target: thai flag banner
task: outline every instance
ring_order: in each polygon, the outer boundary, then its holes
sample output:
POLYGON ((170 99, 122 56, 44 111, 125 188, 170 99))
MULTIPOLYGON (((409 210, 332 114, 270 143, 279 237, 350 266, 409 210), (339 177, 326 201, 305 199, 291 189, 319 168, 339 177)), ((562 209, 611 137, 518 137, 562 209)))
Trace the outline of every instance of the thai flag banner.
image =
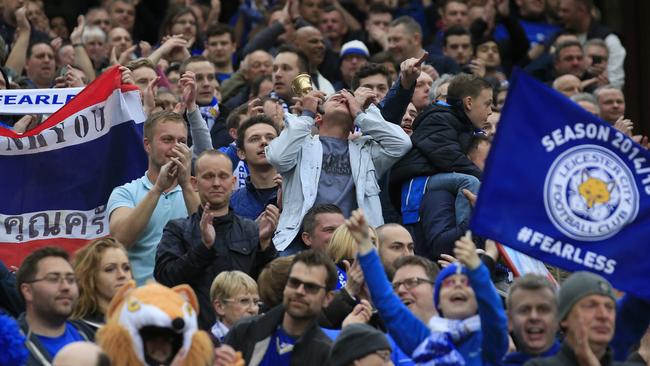
POLYGON ((148 165, 143 147, 143 123, 146 118, 141 103, 139 89, 134 85, 121 83, 121 73, 116 66, 105 72, 36 128, 21 135, 0 126, 0 239, 0 259, 7 265, 19 265, 24 257, 38 247, 55 245, 72 252, 90 240, 108 235, 108 218, 105 211, 107 201, 114 187, 142 176, 148 165))
POLYGON ((616 288, 650 300, 650 288, 646 283, 650 270, 650 262, 641 258, 647 247, 647 239, 650 235, 650 152, 619 131, 559 93, 522 72, 517 72, 514 76, 495 139, 488 158, 474 214, 470 226, 477 235, 492 239, 539 260, 570 271, 587 270, 605 276, 616 288))

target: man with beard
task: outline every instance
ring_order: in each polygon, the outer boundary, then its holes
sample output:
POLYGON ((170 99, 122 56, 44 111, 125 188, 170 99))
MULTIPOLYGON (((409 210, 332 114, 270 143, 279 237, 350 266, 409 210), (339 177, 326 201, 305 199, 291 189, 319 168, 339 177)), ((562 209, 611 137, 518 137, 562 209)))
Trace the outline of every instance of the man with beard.
POLYGON ((326 254, 315 250, 307 250, 295 255, 289 271, 289 276, 283 292, 283 303, 263 315, 243 320, 231 329, 224 342, 243 354, 243 358, 250 364, 265 365, 322 365, 326 364, 332 341, 319 327, 317 321, 322 309, 328 305, 332 298, 337 279, 337 272, 334 264, 326 254))
POLYGON ((68 344, 78 341, 94 341, 94 335, 91 329, 82 322, 68 320, 77 302, 79 291, 74 273, 69 261, 69 256, 64 250, 54 247, 44 247, 33 252, 25 258, 17 273, 16 280, 20 295, 25 303, 25 312, 20 316, 19 321, 22 331, 27 337, 25 345, 29 353, 29 359, 27 364, 49 364, 60 350, 68 344))
MULTIPOLYGON (((387 277, 392 281, 396 268, 395 262, 400 258, 414 255, 414 244, 412 236, 406 228, 399 224, 393 223, 388 223, 376 228, 378 239, 378 254, 387 277)), ((432 280, 435 280, 435 275, 432 280)))
POLYGON ((213 150, 207 150, 200 155, 195 162, 195 177, 190 178, 194 190, 198 192, 201 202, 201 206, 198 211, 186 218, 173 220, 167 223, 157 249, 154 273, 157 281, 170 287, 185 283, 190 285, 196 293, 200 308, 199 317, 199 328, 209 330, 216 321, 210 297, 210 290, 212 282, 217 275, 224 271, 240 270, 255 278, 265 264, 276 256, 276 251, 271 242, 271 238, 277 224, 279 209, 274 206, 268 206, 260 217, 258 223, 235 214, 228 206, 236 179, 230 158, 223 153, 213 150))

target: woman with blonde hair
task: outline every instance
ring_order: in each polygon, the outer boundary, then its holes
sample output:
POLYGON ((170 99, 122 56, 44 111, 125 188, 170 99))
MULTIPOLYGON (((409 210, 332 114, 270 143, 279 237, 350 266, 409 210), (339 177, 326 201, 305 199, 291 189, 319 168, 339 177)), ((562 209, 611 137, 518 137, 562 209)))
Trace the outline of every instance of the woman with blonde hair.
POLYGON ((238 321, 243 318, 259 314, 259 307, 260 303, 257 283, 248 275, 241 271, 233 270, 235 271, 225 271, 216 276, 211 285, 210 292, 210 298, 214 308, 217 318, 216 322, 211 329, 211 335, 214 341, 222 342, 231 327, 238 321))
MULTIPOLYGON (((336 289, 339 289, 345 287, 347 282, 347 272, 354 263, 357 252, 357 243, 345 225, 340 225, 334 232, 331 237, 328 245, 326 249, 326 253, 333 261, 336 264, 338 273, 338 281, 336 289)), ((374 246, 377 247, 377 234, 374 228, 371 227, 371 240, 374 246)))
POLYGON ((111 300, 119 288, 133 278, 126 250, 123 245, 112 238, 101 238, 93 241, 76 252, 74 259, 74 270, 79 289, 79 299, 71 317, 82 320, 95 330, 102 326, 105 321, 105 313, 111 300))

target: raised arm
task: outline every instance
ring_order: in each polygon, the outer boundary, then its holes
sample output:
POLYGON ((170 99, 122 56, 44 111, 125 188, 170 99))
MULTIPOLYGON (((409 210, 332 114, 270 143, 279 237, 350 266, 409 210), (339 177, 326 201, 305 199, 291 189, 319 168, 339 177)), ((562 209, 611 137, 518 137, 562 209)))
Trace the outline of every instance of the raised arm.
POLYGON ((95 79, 96 75, 92 62, 82 42, 82 34, 85 28, 85 18, 83 15, 79 15, 77 19, 77 26, 75 27, 70 35, 70 39, 73 45, 74 51, 74 62, 86 75, 89 82, 95 79))
POLYGON ((156 183, 143 199, 136 204, 125 190, 121 187, 116 188, 112 193, 108 201, 109 219, 109 227, 110 233, 115 239, 119 241, 128 249, 132 247, 138 239, 146 227, 156 207, 161 194, 172 186, 176 177, 170 174, 170 169, 174 163, 170 162, 162 166, 156 183))
POLYGON ((196 103, 196 97, 197 89, 194 72, 186 71, 179 80, 179 84, 182 91, 182 104, 186 112, 186 118, 190 127, 190 133, 193 142, 192 151, 193 158, 197 157, 204 151, 212 148, 212 143, 209 130, 206 123, 201 114, 196 103))
POLYGON ((409 137, 398 124, 390 123, 384 119, 379 109, 376 106, 372 105, 362 113, 358 114, 355 120, 355 124, 359 126, 363 134, 370 136, 375 140, 371 143, 370 151, 377 174, 379 176, 383 175, 396 161, 407 153, 412 147, 411 139, 409 137))
POLYGON ((368 225, 361 209, 357 209, 352 214, 346 225, 358 244, 358 257, 372 300, 392 337, 403 351, 410 355, 430 334, 428 327, 412 314, 393 292, 383 269, 378 255, 369 238, 368 225))
POLYGON ((466 235, 457 240, 454 252, 455 257, 464 265, 468 268, 468 276, 471 286, 475 293, 481 325, 482 339, 482 357, 489 364, 500 364, 508 349, 509 340, 508 335, 507 320, 504 308, 494 286, 491 281, 489 271, 480 259, 470 235, 466 235))
POLYGON ((18 75, 21 75, 26 62, 28 48, 31 30, 31 26, 26 16, 26 7, 24 6, 16 10, 16 21, 17 25, 16 32, 16 40, 6 61, 5 66, 13 71, 18 75))
POLYGON ((303 141, 309 136, 314 125, 314 120, 311 116, 315 115, 319 103, 324 97, 324 93, 314 90, 302 98, 303 111, 303 116, 299 117, 289 113, 284 113, 287 120, 285 128, 278 137, 274 139, 265 149, 266 155, 269 163, 273 165, 280 174, 287 172, 294 168, 297 162, 297 158, 301 150, 303 141))

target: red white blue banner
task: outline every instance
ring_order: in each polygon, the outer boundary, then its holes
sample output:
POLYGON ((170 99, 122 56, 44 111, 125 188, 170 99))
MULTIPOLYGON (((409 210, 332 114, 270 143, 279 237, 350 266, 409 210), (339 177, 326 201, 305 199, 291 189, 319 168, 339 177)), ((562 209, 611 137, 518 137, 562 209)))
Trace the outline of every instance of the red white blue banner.
POLYGON ((18 265, 27 254, 41 246, 54 245, 72 251, 90 240, 108 235, 108 220, 105 209, 108 198, 114 187, 142 176, 147 166, 146 155, 142 146, 143 123, 146 119, 137 86, 129 84, 121 85, 121 72, 115 67, 106 71, 40 125, 24 134, 17 134, 12 130, 0 127, 0 224, 0 259, 8 265, 18 265))

